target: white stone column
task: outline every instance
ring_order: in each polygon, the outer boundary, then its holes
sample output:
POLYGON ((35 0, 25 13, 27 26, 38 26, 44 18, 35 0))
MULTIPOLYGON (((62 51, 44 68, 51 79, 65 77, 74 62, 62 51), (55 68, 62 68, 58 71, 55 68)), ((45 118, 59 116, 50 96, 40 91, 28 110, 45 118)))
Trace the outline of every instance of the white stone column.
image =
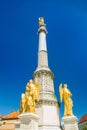
POLYGON ((20 121, 20 125, 16 123, 16 124, 15 127, 16 125, 15 130, 38 130, 38 122, 39 116, 37 114, 31 113, 22 113, 24 114, 20 114, 19 117, 20 121), (20 128, 19 129, 19 127, 20 127, 20 128))
POLYGON ((73 115, 74 116, 66 116, 62 118, 62 120, 64 124, 65 129, 63 130, 79 130, 78 127, 78 121, 77 117, 73 115))
MULTIPOLYGON (((46 33, 43 31, 41 31, 39 34, 39 52, 43 50, 46 51, 47 51, 46 40, 46 33)), ((46 28, 44 27, 43 27, 44 30, 46 28)), ((42 29, 42 27, 40 28, 42 29)))

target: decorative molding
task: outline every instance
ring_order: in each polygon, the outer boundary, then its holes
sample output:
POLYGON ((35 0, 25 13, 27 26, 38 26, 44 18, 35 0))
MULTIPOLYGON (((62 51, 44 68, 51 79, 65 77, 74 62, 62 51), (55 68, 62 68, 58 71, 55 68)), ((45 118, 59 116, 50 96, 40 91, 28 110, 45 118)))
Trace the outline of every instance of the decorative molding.
POLYGON ((53 77, 53 73, 50 72, 52 71, 42 70, 38 70, 40 71, 36 71, 33 76, 33 80, 36 81, 38 81, 41 87, 41 92, 44 91, 46 91, 46 93, 49 92, 53 93, 54 91, 53 77))
POLYGON ((48 33, 46 29, 46 24, 42 25, 40 25, 38 29, 38 35, 40 32, 44 32, 46 35, 48 33))
POLYGON ((62 120, 64 123, 65 124, 73 124, 78 123, 78 121, 77 117, 73 115, 74 116, 66 116, 62 118, 62 120))
POLYGON ((54 76, 54 75, 51 70, 47 67, 41 67, 37 68, 32 77, 35 78, 38 74, 39 78, 41 74, 42 76, 44 74, 45 75, 49 75, 53 80, 54 76))
POLYGON ((60 107, 59 103, 55 101, 43 100, 38 101, 40 102, 36 102, 36 108, 38 108, 44 105, 51 106, 56 106, 58 109, 60 107))

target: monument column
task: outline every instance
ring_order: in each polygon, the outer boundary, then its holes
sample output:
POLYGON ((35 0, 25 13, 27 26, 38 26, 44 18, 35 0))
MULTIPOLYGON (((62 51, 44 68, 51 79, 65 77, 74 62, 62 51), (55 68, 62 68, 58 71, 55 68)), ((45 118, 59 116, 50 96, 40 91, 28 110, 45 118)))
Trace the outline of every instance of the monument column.
POLYGON ((56 98, 54 91, 54 85, 53 78, 54 80, 54 75, 50 69, 48 65, 48 57, 46 41, 46 33, 47 35, 46 24, 44 22, 44 18, 42 17, 40 18, 39 19, 39 23, 38 30, 39 40, 38 57, 38 65, 36 69, 36 70, 33 75, 33 79, 34 81, 38 81, 40 85, 41 88, 40 93, 40 100, 37 104, 36 108, 37 114, 38 114, 40 118, 38 123, 39 127, 39 130, 60 130, 60 119, 59 108, 59 104, 56 98))

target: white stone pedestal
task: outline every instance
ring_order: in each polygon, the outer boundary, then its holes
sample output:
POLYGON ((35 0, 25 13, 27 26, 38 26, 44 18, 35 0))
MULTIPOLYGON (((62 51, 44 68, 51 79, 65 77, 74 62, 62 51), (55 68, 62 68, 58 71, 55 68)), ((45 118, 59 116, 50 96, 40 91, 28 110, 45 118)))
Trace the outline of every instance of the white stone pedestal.
POLYGON ((74 116, 66 116, 62 118, 62 120, 64 124, 65 130, 79 130, 78 127, 78 121, 77 117, 73 115, 74 116))
POLYGON ((15 126, 15 130, 38 130, 38 122, 39 116, 37 114, 31 113, 24 113, 19 115, 20 123, 16 123, 15 126))
POLYGON ((47 104, 43 104, 40 106, 39 107, 37 110, 37 112, 40 118, 38 122, 38 124, 39 130, 61 130, 60 125, 60 121, 58 108, 54 103, 53 105, 48 103, 47 101, 47 104))

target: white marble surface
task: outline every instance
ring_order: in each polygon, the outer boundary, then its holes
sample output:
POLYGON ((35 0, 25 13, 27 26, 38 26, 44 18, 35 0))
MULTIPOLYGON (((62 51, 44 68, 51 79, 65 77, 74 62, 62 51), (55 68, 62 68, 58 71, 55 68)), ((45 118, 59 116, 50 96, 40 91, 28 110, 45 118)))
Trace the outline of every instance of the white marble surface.
POLYGON ((78 127, 78 121, 77 117, 73 115, 74 116, 66 116, 62 118, 62 120, 64 123, 65 130, 79 130, 78 127))
POLYGON ((59 113, 57 107, 53 105, 54 106, 49 105, 51 106, 47 105, 43 105, 37 109, 37 112, 40 117, 39 122, 38 120, 39 127, 38 125, 39 129, 40 130, 60 130, 60 126, 59 113))
POLYGON ((62 130, 58 127, 54 126, 54 127, 50 125, 51 126, 46 126, 41 128, 40 126, 39 130, 62 130))
POLYGON ((16 125, 15 130, 38 130, 38 122, 39 116, 37 114, 31 113, 24 113, 19 115, 20 122, 20 128, 17 127, 19 124, 15 123, 17 124, 15 125, 15 127, 16 125))
POLYGON ((38 65, 39 69, 40 67, 45 66, 45 69, 48 65, 48 56, 47 52, 42 50, 42 52, 41 50, 38 54, 38 65))
POLYGON ((43 31, 39 33, 39 51, 43 51, 41 50, 47 51, 46 40, 46 35, 44 31, 43 31))

